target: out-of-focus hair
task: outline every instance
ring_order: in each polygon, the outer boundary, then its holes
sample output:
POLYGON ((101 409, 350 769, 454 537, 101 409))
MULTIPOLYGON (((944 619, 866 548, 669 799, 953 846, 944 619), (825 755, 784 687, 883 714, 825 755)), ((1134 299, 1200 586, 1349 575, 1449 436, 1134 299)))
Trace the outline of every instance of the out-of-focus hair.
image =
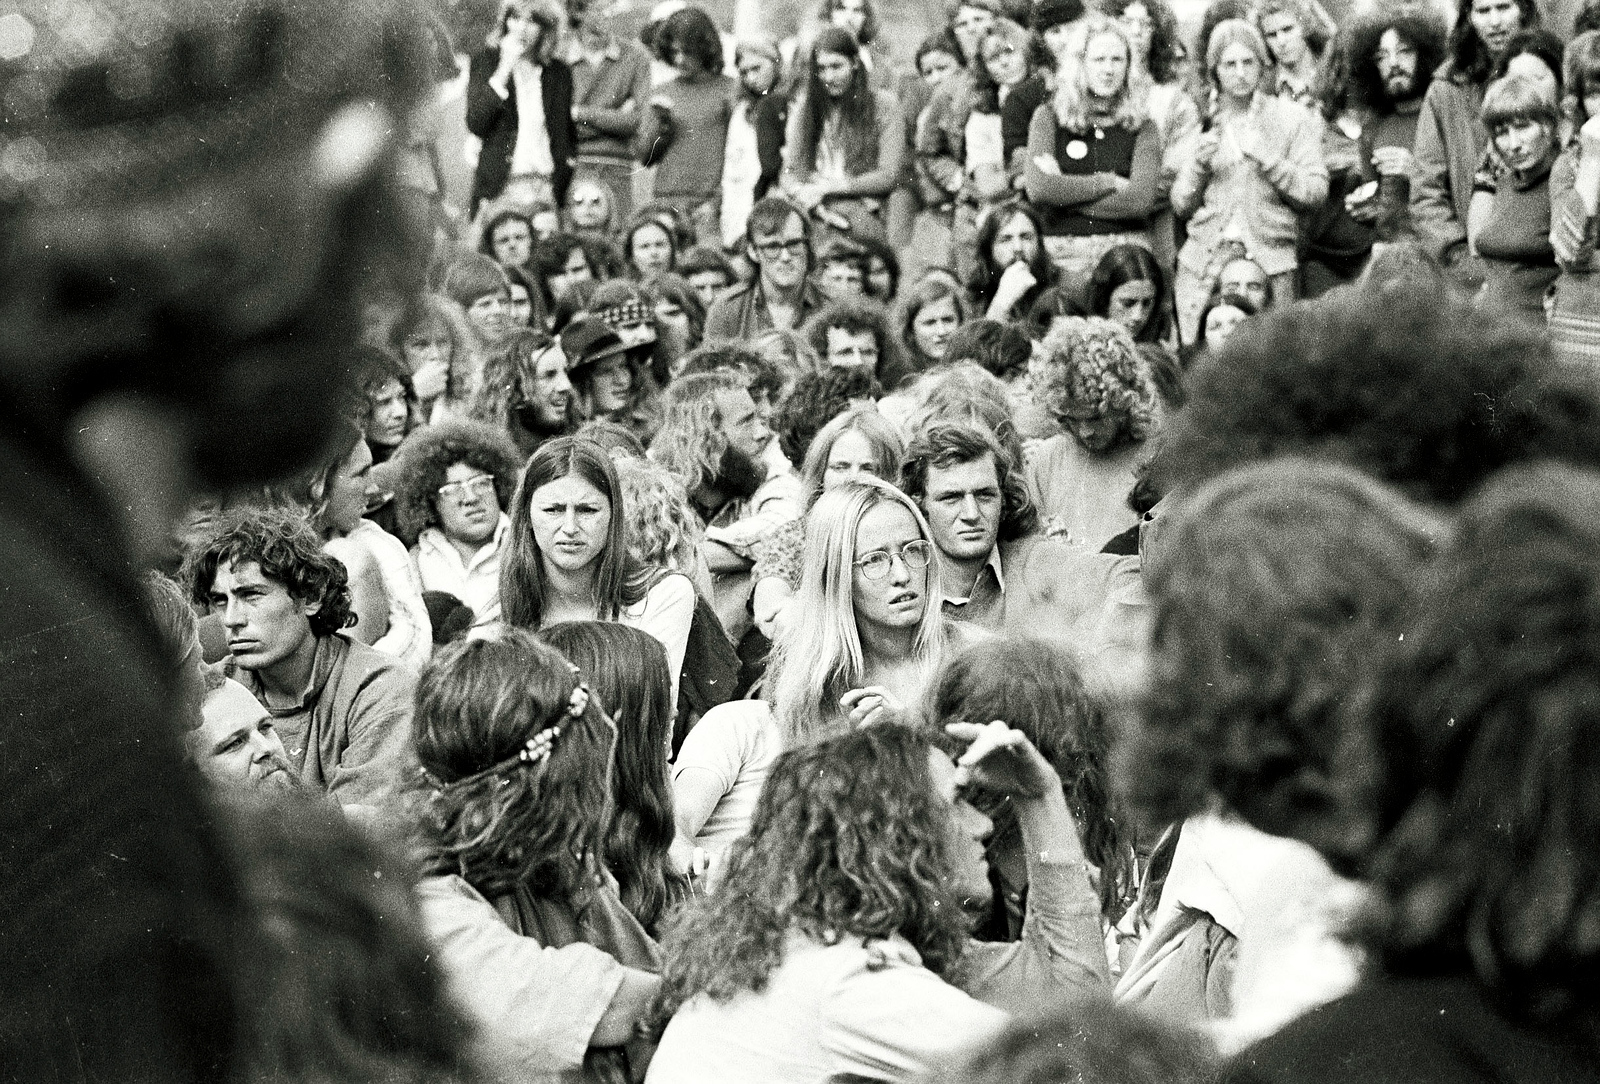
POLYGON ((666 19, 657 34, 654 42, 657 58, 671 65, 672 52, 677 51, 696 60, 703 72, 714 75, 722 72, 724 61, 721 40, 715 24, 705 11, 697 7, 689 6, 676 11, 666 19))
POLYGON ((1338 859, 1357 854, 1369 841, 1340 792, 1339 763, 1353 745, 1340 706, 1391 649, 1415 635, 1414 599, 1422 573, 1446 537, 1446 524, 1370 477, 1345 466, 1290 459, 1251 464, 1218 477, 1163 512, 1159 530, 1146 555, 1146 585, 1151 598, 1150 689, 1124 759, 1130 800, 1155 824, 1170 824, 1206 807, 1215 798, 1265 832, 1305 840, 1338 859))
POLYGON ((1152 37, 1147 64, 1149 79, 1157 84, 1170 84, 1176 81, 1182 50, 1177 17, 1167 0, 1101 0, 1101 7, 1105 14, 1115 19, 1120 19, 1128 7, 1137 2, 1144 6, 1152 21, 1152 37))
POLYGON ((872 375, 860 371, 826 368, 801 374, 790 393, 777 410, 773 423, 780 449, 791 464, 802 464, 808 456, 810 446, 819 430, 858 401, 883 397, 883 389, 872 375))
MULTIPOLYGON (((1494 56, 1481 40, 1470 18, 1474 0, 1457 0, 1455 18, 1448 42, 1450 75, 1480 85, 1488 80, 1495 60, 1494 56)), ((1542 16, 1536 0, 1516 0, 1521 16, 1521 31, 1542 28, 1542 16)))
POLYGON ((613 462, 597 444, 575 437, 558 437, 542 444, 525 466, 511 502, 510 523, 502 553, 500 592, 504 622, 508 626, 537 630, 541 626, 546 600, 544 559, 533 533, 531 521, 531 496, 546 484, 570 476, 578 477, 598 490, 611 505, 605 548, 597 558, 593 587, 597 613, 602 620, 618 620, 622 609, 639 601, 645 592, 644 574, 628 560, 625 530, 626 506, 613 462))
POLYGON ((1008 541, 1034 533, 1038 527, 1038 515, 1019 461, 1015 461, 996 436, 987 427, 961 422, 936 421, 914 435, 904 458, 901 484, 908 496, 920 503, 926 500, 928 472, 932 468, 944 469, 975 461, 987 455, 992 457, 1002 498, 998 540, 1008 541))
POLYGON ((672 570, 688 575, 693 573, 703 530, 682 482, 664 467, 646 458, 626 458, 615 463, 627 510, 626 525, 626 544, 630 559, 643 568, 672 570))
POLYGON ((256 563, 263 577, 281 584, 295 601, 318 607, 308 618, 314 635, 325 637, 356 623, 344 564, 322 551, 322 540, 303 512, 288 508, 241 508, 223 512, 204 539, 185 557, 180 578, 196 608, 210 610, 210 593, 219 568, 226 563, 235 567, 247 563, 256 563))
POLYGON ((575 666, 617 724, 610 816, 597 850, 617 881, 622 902, 646 930, 654 932, 671 907, 688 897, 688 881, 674 869, 668 853, 676 832, 667 762, 671 732, 671 678, 665 649, 653 635, 625 625, 601 622, 570 622, 549 626, 539 636, 575 666))
POLYGON ((1026 333, 1013 322, 984 319, 967 321, 952 337, 946 351, 946 360, 952 365, 964 362, 975 364, 999 379, 1008 381, 1025 373, 1032 351, 1032 344, 1026 333))
POLYGON ((728 372, 711 372, 681 378, 670 385, 664 398, 664 417, 650 450, 655 460, 681 480, 688 492, 692 493, 717 476, 728 441, 723 428, 725 422, 718 400, 719 394, 744 391, 744 382, 728 372))
POLYGON ((1338 26, 1331 19, 1326 17, 1319 4, 1308 3, 1304 0, 1261 0, 1253 14, 1254 24, 1265 38, 1266 32, 1264 24, 1267 17, 1274 15, 1287 15, 1297 23, 1308 48, 1315 58, 1321 59, 1338 32, 1338 26))
MULTIPOLYGON (((907 510, 916 526, 919 538, 933 542, 927 523, 913 501, 890 483, 864 476, 825 491, 811 508, 806 521, 803 571, 796 603, 809 620, 789 623, 773 645, 768 665, 768 683, 774 711, 786 746, 792 747, 840 732, 846 724, 838 705, 840 696, 861 684, 866 663, 855 616, 854 585, 856 535, 863 517, 874 508, 891 504, 907 510)), ((924 610, 914 636, 914 653, 921 670, 934 674, 943 656, 944 636, 938 590, 938 552, 922 575, 924 610)))
POLYGON ((665 939, 666 966, 660 1012, 666 1017, 697 994, 724 1003, 743 991, 760 991, 784 959, 786 938, 795 931, 825 945, 847 936, 878 941, 897 935, 908 941, 934 975, 950 976, 966 949, 967 927, 959 900, 949 887, 955 865, 949 850, 951 808, 934 791, 928 738, 906 727, 883 724, 785 751, 774 763, 758 798, 748 833, 731 847, 722 876, 738 890, 715 893, 686 908, 665 939))
POLYGON ((483 345, 460 304, 438 294, 426 293, 417 298, 395 325, 394 334, 388 346, 395 355, 403 358, 407 341, 431 329, 441 329, 450 342, 449 372, 445 396, 450 402, 465 402, 475 390, 484 366, 483 345))
POLYGON ((1520 121, 1526 121, 1542 125, 1554 134, 1558 124, 1558 105, 1533 81, 1521 76, 1511 75, 1491 83, 1486 90, 1480 116, 1486 130, 1494 137, 1502 128, 1520 121))
MULTIPOLYGON (((878 29, 878 19, 875 7, 871 0, 863 0, 862 9, 864 20, 863 25, 856 39, 860 46, 865 47, 870 45, 876 40, 878 29)), ((839 6, 837 0, 822 0, 817 11, 818 21, 824 25, 832 25, 832 16, 835 10, 839 6)))

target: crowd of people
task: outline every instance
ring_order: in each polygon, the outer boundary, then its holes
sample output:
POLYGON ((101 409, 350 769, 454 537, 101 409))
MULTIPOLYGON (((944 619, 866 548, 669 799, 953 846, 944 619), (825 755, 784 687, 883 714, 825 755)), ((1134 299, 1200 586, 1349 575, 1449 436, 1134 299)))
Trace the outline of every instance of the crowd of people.
POLYGON ((0 271, 4 613, 0 835, 14 859, 0 963, 26 980, 0 985, 0 1075, 22 1079, 770 1082, 913 1081, 1115 1084, 1600 1081, 1600 278, 1600 1, 1563 42, 1532 0, 1384 3, 1340 26, 1313 0, 1215 0, 1188 41, 1166 0, 954 0, 904 72, 881 46, 873 0, 826 0, 799 42, 732 38, 701 8, 668 0, 633 42, 586 0, 510 0, 494 8, 244 1, 93 40, 27 31, 40 67, 0 87, 21 136, 0 150, 0 271), (467 204, 455 207, 437 148, 454 95, 476 156, 467 204))

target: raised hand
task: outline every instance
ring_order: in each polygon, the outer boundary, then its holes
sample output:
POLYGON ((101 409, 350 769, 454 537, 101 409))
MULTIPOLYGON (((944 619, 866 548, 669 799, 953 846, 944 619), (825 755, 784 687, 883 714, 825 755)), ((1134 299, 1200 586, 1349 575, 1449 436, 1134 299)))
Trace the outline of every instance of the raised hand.
POLYGON ((974 783, 1020 801, 1044 796, 1053 789, 1059 793, 1061 785, 1058 775, 1023 733, 1010 727, 1002 721, 997 720, 986 724, 952 723, 945 726, 946 732, 959 739, 969 741, 969 747, 957 760, 958 782, 974 783))

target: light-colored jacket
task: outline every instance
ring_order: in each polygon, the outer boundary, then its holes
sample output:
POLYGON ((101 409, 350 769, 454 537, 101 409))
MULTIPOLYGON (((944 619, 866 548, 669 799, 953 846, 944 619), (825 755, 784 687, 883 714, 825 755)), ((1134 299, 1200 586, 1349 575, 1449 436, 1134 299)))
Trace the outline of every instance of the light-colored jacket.
POLYGON ((1327 196, 1329 175, 1321 154, 1322 124, 1320 117, 1294 102, 1257 93, 1243 122, 1272 166, 1266 168, 1241 153, 1226 134, 1209 168, 1201 166, 1194 154, 1195 137, 1190 141, 1171 193, 1175 214, 1188 220, 1188 239, 1179 255, 1179 263, 1200 274, 1232 222, 1243 226, 1248 251, 1269 275, 1282 274, 1297 268, 1298 214, 1319 206, 1327 196))

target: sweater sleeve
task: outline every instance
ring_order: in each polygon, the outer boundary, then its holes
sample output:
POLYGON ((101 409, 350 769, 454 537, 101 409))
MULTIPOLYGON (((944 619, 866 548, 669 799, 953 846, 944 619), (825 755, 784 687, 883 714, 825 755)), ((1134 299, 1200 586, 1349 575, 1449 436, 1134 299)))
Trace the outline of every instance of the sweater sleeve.
POLYGON ((1411 219, 1436 258, 1442 258, 1447 251, 1466 241, 1466 227, 1458 218, 1450 187, 1450 159, 1435 97, 1442 89, 1436 82, 1425 95, 1418 121, 1413 150, 1410 204, 1411 219))
POLYGON ((619 106, 614 107, 586 106, 585 124, 608 136, 625 140, 633 137, 638 129, 642 113, 646 108, 652 89, 649 63, 644 57, 625 53, 625 57, 631 64, 627 94, 619 106))
POLYGON ((877 97, 878 155, 876 168, 846 180, 840 191, 840 195, 882 197, 892 191, 900 179, 905 163, 904 118, 897 101, 889 94, 879 93, 877 97))
POLYGON ((1069 176, 1050 175, 1039 169, 1034 160, 1039 157, 1054 159, 1057 124, 1053 110, 1048 103, 1039 106, 1034 112, 1030 126, 1024 182, 1029 199, 1035 203, 1066 207, 1075 207, 1110 194, 1115 187, 1109 173, 1069 176))
POLYGON ((1181 219, 1188 219, 1200 208, 1211 176, 1210 167, 1201 164, 1195 152, 1196 146, 1203 133, 1198 129, 1176 150, 1176 158, 1179 164, 1171 190, 1171 203, 1176 216, 1181 219))
POLYGON ((954 110, 954 100, 947 81, 933 96, 917 123, 915 147, 917 168, 932 185, 947 193, 957 192, 962 187, 964 170, 961 148, 952 145, 950 124, 954 110))
POLYGON ((1283 157, 1263 168, 1265 176, 1285 201, 1300 210, 1314 210, 1326 199, 1329 185, 1329 173, 1322 154, 1322 122, 1320 117, 1308 110, 1294 107, 1300 115, 1295 122, 1283 157))
POLYGON ((1112 221, 1138 221, 1148 219, 1154 210, 1161 171, 1161 144, 1159 134, 1154 124, 1147 120, 1137 135, 1133 155, 1131 175, 1127 185, 1120 191, 1115 191, 1084 208, 1084 213, 1087 217, 1112 221))
POLYGON ((388 806, 407 786, 416 763, 412 743, 412 704, 415 682, 413 673, 399 664, 390 664, 369 673, 351 700, 343 726, 344 746, 327 776, 328 794, 342 805, 388 806))

